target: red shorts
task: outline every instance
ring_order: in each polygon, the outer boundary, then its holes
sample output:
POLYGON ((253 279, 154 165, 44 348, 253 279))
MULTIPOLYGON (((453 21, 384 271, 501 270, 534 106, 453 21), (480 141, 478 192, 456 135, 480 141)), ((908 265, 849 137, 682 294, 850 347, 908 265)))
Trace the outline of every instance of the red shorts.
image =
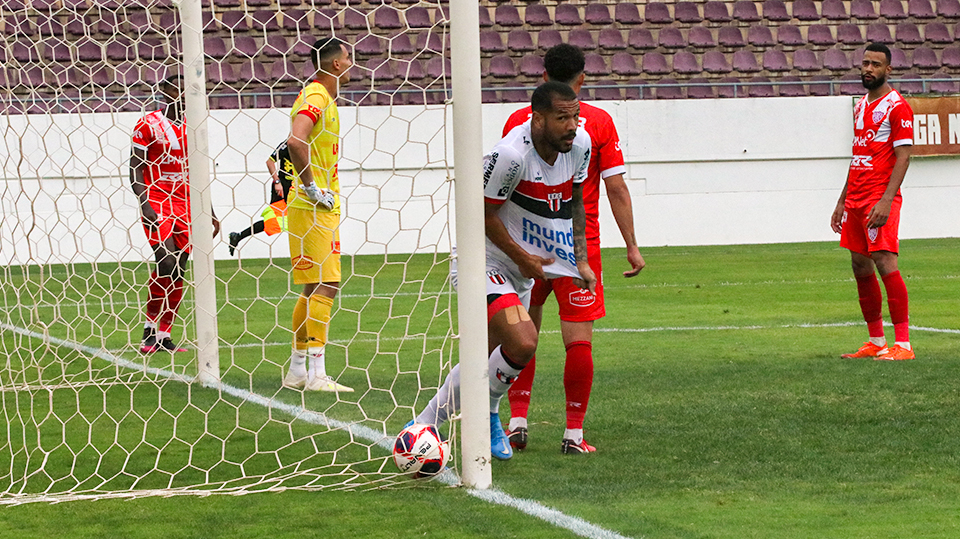
POLYGON ((872 201, 861 204, 852 204, 848 203, 845 207, 842 222, 840 246, 854 252, 867 256, 876 251, 889 251, 895 253, 899 253, 899 243, 898 232, 902 199, 898 195, 893 201, 887 222, 879 228, 868 229, 866 225, 867 218, 876 201, 872 201))
POLYGON ((588 243, 588 260, 591 267, 597 277, 596 294, 594 295, 574 284, 572 278, 568 277, 557 278, 545 281, 536 280, 531 295, 531 305, 542 306, 551 293, 555 293, 559 307, 559 315, 561 320, 569 322, 579 322, 594 321, 605 316, 605 311, 602 278, 602 267, 600 246, 598 241, 594 243, 588 243))
POLYGON ((151 200, 150 203, 157 215, 157 227, 152 230, 143 223, 144 228, 149 244, 153 246, 165 243, 167 239, 172 238, 178 250, 190 252, 190 213, 189 202, 164 200, 163 202, 151 200))

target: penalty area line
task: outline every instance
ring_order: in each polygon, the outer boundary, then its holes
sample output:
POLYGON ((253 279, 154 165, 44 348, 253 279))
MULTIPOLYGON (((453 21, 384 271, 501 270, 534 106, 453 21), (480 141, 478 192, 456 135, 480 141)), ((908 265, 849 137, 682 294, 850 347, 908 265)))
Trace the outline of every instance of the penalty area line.
MULTIPOLYGON (((220 382, 202 384, 247 402, 283 412, 295 418, 328 428, 347 431, 354 437, 373 443, 389 453, 392 449, 393 439, 380 432, 366 426, 336 420, 324 414, 220 382)), ((481 500, 515 509, 588 539, 630 539, 626 537, 593 524, 577 517, 571 516, 532 500, 517 498, 496 489, 482 490, 467 488, 466 493, 481 500)), ((190 384, 196 381, 196 376, 178 374, 170 370, 156 368, 125 359, 102 349, 92 347, 0 322, 0 329, 59 346, 86 353, 121 367, 190 384)), ((461 481, 451 470, 436 479, 449 485, 456 485, 461 481)))

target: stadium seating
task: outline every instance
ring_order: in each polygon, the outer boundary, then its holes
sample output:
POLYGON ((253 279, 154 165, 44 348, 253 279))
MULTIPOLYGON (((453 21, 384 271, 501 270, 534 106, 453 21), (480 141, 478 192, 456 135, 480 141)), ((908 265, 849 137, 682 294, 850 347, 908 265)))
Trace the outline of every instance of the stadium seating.
MULTIPOLYGON (((951 78, 960 76, 960 47, 954 44, 960 15, 960 0, 670 0, 609 3, 598 0, 540 3, 527 0, 479 0, 484 87, 525 88, 540 81, 543 53, 557 43, 571 42, 588 52, 588 84, 600 81, 626 85, 622 90, 607 88, 588 94, 600 98, 739 96, 800 95, 852 91, 864 45, 873 41, 891 46, 896 78, 909 71, 923 77, 951 78), (687 81, 705 81, 702 86, 646 92, 641 86, 670 78, 682 87, 687 81), (728 77, 735 86, 716 85, 728 77)), ((406 90, 405 80, 420 86, 450 75, 436 54, 449 50, 446 4, 408 0, 310 0, 211 0, 203 6, 204 42, 210 91, 237 91, 250 82, 273 85, 275 103, 296 92, 305 72, 313 72, 307 63, 312 41, 333 31, 354 47, 358 70, 385 88, 363 102, 380 102, 386 94, 393 103, 432 99, 436 96, 406 90)), ((114 98, 133 91, 145 94, 170 55, 179 55, 178 13, 170 0, 135 2, 76 0, 32 0, 29 9, 16 11, 10 1, 0 2, 0 24, 8 46, 0 48, 6 82, 17 95, 46 90, 43 85, 56 80, 105 82, 114 98)), ((512 100, 525 92, 495 90, 484 99, 512 100)), ((942 92, 957 86, 941 81, 935 91, 942 92)), ((227 96, 216 104, 239 102, 227 96)))

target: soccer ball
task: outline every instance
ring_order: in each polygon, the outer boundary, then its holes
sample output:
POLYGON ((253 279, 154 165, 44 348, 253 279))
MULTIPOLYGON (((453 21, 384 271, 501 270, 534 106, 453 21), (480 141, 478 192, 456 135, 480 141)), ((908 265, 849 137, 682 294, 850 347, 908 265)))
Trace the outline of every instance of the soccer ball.
POLYGON ((449 445, 447 441, 442 441, 435 426, 423 424, 413 424, 399 433, 393 448, 393 455, 394 461, 399 470, 404 473, 414 473, 426 476, 435 475, 442 471, 449 457, 449 445))

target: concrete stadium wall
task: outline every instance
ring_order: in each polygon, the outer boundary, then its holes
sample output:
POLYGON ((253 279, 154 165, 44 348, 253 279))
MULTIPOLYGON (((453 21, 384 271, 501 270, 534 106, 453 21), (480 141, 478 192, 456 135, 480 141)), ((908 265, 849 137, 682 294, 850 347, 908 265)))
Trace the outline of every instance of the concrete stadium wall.
MULTIPOLYGON (((732 244, 831 240, 835 238, 828 220, 846 176, 852 137, 852 98, 846 97, 600 102, 618 124, 627 165, 638 239, 642 245, 732 244)), ((1 193, 0 264, 33 264, 145 259, 149 253, 127 177, 130 132, 138 117, 135 113, 0 117, 7 155, 0 155, 4 179, 1 193)), ((450 115, 442 107, 341 108, 343 139, 340 171, 346 211, 340 238, 345 254, 393 253, 447 251, 453 231, 448 197, 452 196, 452 154, 445 151, 444 137, 451 138, 450 115)), ((280 110, 231 111, 213 111, 209 129, 213 161, 215 209, 223 224, 223 244, 217 246, 217 257, 227 258, 226 232, 240 230, 258 219, 266 199, 266 158, 289 131, 289 116, 280 110)), ((905 182, 901 237, 908 238, 960 236, 960 223, 944 201, 960 199, 960 163, 954 158, 914 158, 905 182)), ((260 235, 243 244, 243 258, 288 257, 286 237, 260 235)), ((482 123, 485 149, 497 142, 504 121, 516 105, 484 105, 482 123)), ((602 245, 621 246, 622 241, 605 199, 601 203, 602 245)))

